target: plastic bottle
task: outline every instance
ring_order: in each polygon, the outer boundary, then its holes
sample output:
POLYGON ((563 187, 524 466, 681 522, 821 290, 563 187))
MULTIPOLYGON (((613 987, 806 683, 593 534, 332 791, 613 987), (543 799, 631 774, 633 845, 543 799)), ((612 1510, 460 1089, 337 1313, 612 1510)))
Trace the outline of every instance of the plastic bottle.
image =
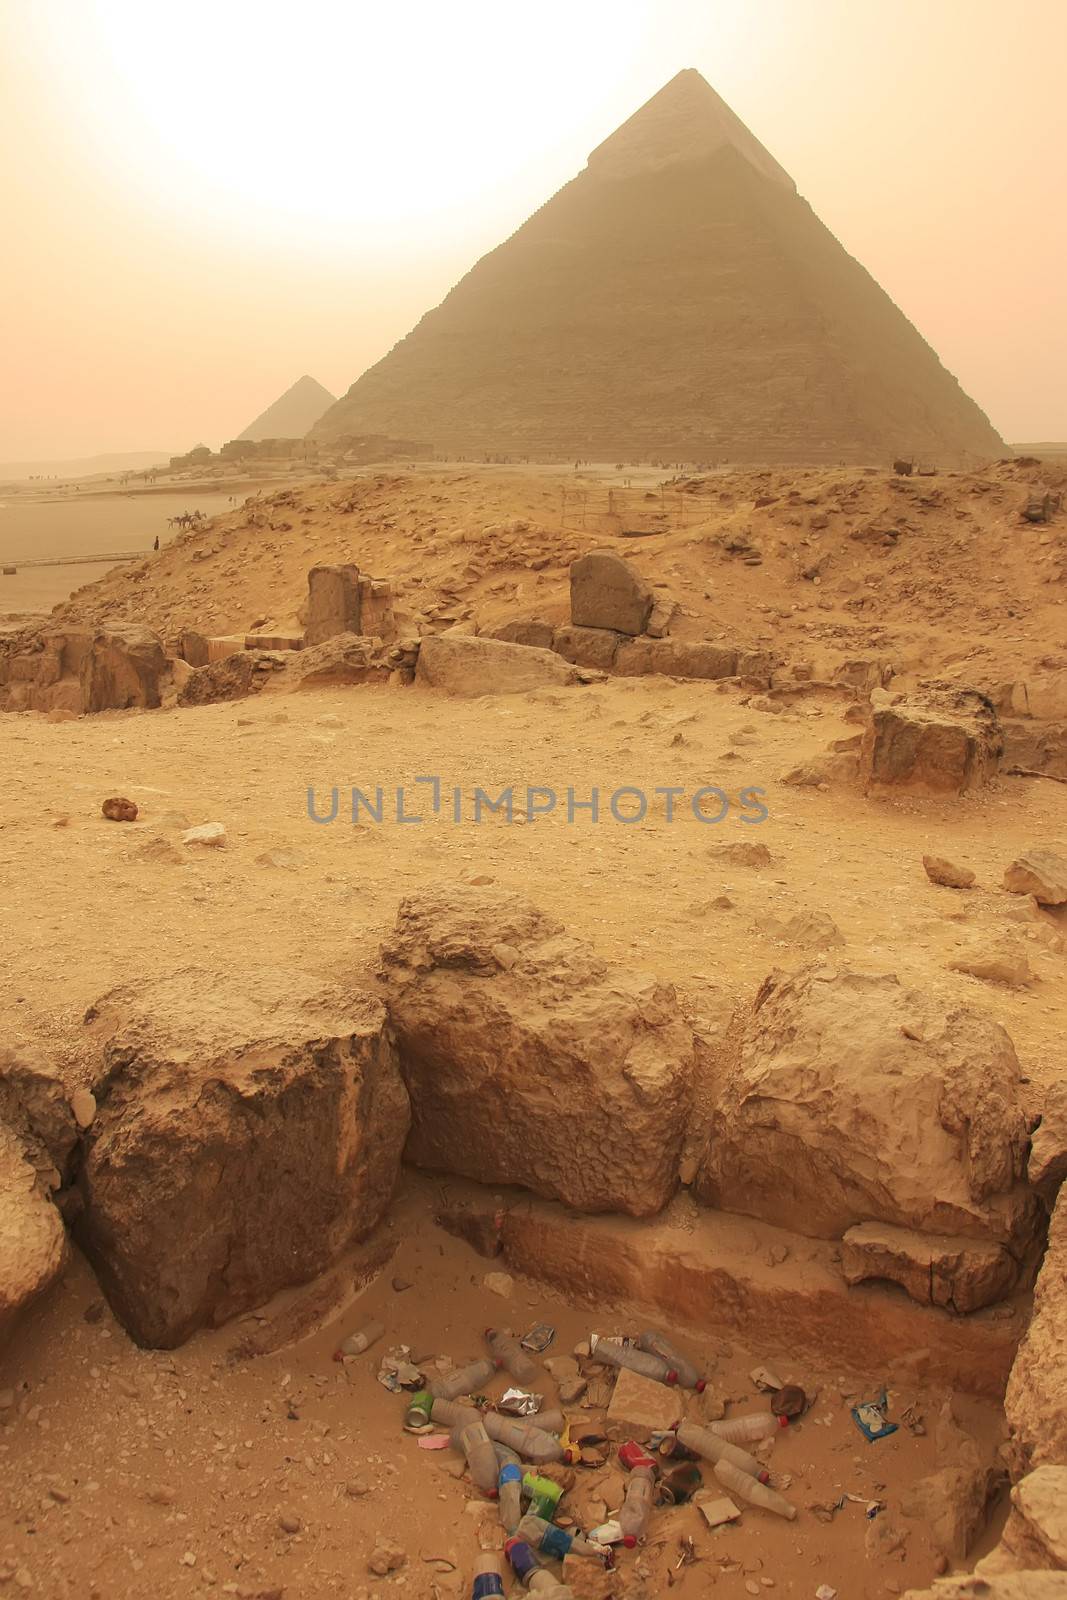
POLYGON ((485 1329, 485 1338, 492 1355, 500 1360, 508 1372, 517 1382, 526 1385, 533 1383, 539 1377, 539 1368, 522 1348, 518 1340, 506 1332, 492 1329, 485 1329))
POLYGON ((545 1600, 573 1600, 573 1592, 571 1588, 558 1582, 552 1574, 540 1568, 530 1576, 528 1587, 531 1592, 543 1596, 545 1600))
POLYGON ((606 1338, 596 1337, 591 1342, 591 1358, 595 1361, 631 1370, 647 1378, 668 1385, 678 1384, 678 1374, 668 1363, 659 1357, 606 1338))
POLYGON ((481 1419, 481 1415, 475 1407, 460 1405, 455 1401, 436 1398, 432 1399, 430 1414, 433 1421, 448 1427, 464 1426, 481 1419))
POLYGON ((376 1321, 371 1321, 345 1338, 340 1344, 335 1358, 354 1357, 363 1353, 385 1333, 384 1325, 376 1321))
POLYGON ((562 1486, 552 1479, 528 1472, 523 1476, 523 1490, 530 1500, 529 1510, 535 1514, 549 1519, 553 1517, 563 1493, 562 1486))
POLYGON ((421 1390, 411 1396, 405 1415, 404 1427, 410 1431, 422 1430, 430 1425, 433 1400, 428 1390, 421 1390))
POLYGON ((564 1461, 569 1455, 578 1452, 568 1452, 558 1439, 526 1419, 518 1419, 504 1416, 498 1413, 486 1412, 481 1419, 491 1438, 510 1448, 523 1460, 535 1465, 564 1461))
POLYGON ((522 1467, 509 1462, 500 1469, 498 1480, 499 1515, 501 1524, 508 1535, 514 1536, 522 1520, 521 1500, 523 1476, 522 1467))
POLYGON ((709 1424, 710 1430, 722 1438, 733 1443, 746 1443, 774 1436, 783 1428, 788 1426, 788 1418, 776 1416, 772 1413, 757 1412, 734 1417, 709 1424))
POLYGON ((646 1330, 639 1335, 637 1343, 639 1349, 654 1355, 665 1361, 677 1374, 677 1382, 682 1387, 702 1393, 706 1386, 706 1380, 700 1376, 695 1366, 663 1335, 652 1330, 646 1330))
POLYGON ((518 1526, 517 1537, 552 1559, 562 1560, 569 1554, 603 1558, 603 1547, 592 1544, 580 1534, 573 1534, 552 1522, 532 1513, 526 1513, 518 1526))
POLYGON ((741 1471, 763 1482, 768 1480, 769 1474, 757 1459, 739 1447, 722 1438, 711 1430, 689 1422, 682 1422, 676 1430, 679 1441, 713 1464, 725 1460, 741 1471))
POLYGON ((496 1498, 498 1490, 498 1469, 496 1455, 491 1441, 481 1421, 463 1427, 460 1433, 459 1442, 467 1461, 472 1480, 479 1489, 490 1498, 496 1498))
POLYGON ((453 1400, 460 1396, 477 1392, 480 1387, 490 1381, 502 1365, 498 1359, 482 1358, 457 1371, 437 1377, 427 1386, 434 1399, 453 1400))
POLYGON ((546 1432, 552 1434, 559 1434, 564 1427, 566 1420, 561 1410, 556 1409, 540 1411, 531 1418, 525 1419, 546 1432))
POLYGON ((493 1552, 478 1555, 475 1561, 471 1594, 471 1600, 497 1600, 505 1595, 503 1565, 499 1556, 493 1552))
POLYGON ((791 1520, 795 1519, 797 1512, 795 1507, 769 1487, 738 1468, 731 1461, 719 1460, 713 1464, 713 1472, 720 1483, 751 1504, 761 1506, 791 1520))
POLYGON ((513 1536, 505 1542, 504 1549, 506 1556, 516 1575, 524 1585, 529 1585, 531 1579, 540 1569, 537 1559, 528 1543, 513 1536))
POLYGON ((654 1468, 650 1466, 637 1466, 632 1471, 627 1485, 625 1497, 617 1519, 624 1533, 638 1538, 644 1534, 652 1507, 654 1494, 654 1468))

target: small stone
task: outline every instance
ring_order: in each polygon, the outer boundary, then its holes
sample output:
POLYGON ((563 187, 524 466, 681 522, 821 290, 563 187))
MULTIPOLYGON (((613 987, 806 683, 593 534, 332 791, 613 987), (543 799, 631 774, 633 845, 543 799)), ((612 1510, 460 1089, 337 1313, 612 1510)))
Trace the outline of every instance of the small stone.
POLYGON ((97 1106, 95 1096, 88 1090, 83 1088, 75 1091, 71 1099, 71 1109, 79 1128, 88 1128, 92 1123, 95 1117, 97 1106))
POLYGON ((930 881, 938 885, 961 890, 965 890, 974 887, 976 880, 974 872, 969 869, 959 867, 948 860, 937 856, 923 855, 922 862, 925 872, 930 881))
POLYGON ((104 800, 101 808, 103 816, 109 820, 120 822, 132 822, 136 820, 138 815, 138 806, 127 798, 115 796, 104 800))
POLYGON ((301 1530, 301 1521, 298 1517, 290 1513, 283 1513, 279 1515, 278 1524, 282 1532, 288 1535, 293 1535, 298 1534, 301 1530))
POLYGON ((344 1491, 347 1496, 354 1499, 363 1497, 370 1493, 370 1486, 364 1481, 360 1479, 349 1479, 344 1486, 344 1491))
POLYGON ((760 1587, 759 1583, 752 1579, 747 1579, 745 1585, 746 1592, 751 1595, 756 1596, 760 1595, 760 1587))
POLYGON ((400 1277, 394 1277, 391 1281, 394 1292, 402 1293, 414 1286, 410 1281, 400 1277))
POLYGON ((406 1561, 406 1554, 399 1546, 386 1542, 380 1542, 374 1549, 368 1561, 368 1570, 375 1575, 383 1576, 402 1567, 406 1561))
POLYGON ((185 1551, 181 1558, 181 1563, 190 1568, 196 1566, 196 1555, 190 1551, 185 1551))
POLYGON ((226 846, 227 839, 226 830, 223 824, 214 822, 191 828, 181 835, 183 844, 214 848, 222 848, 226 846))
POLYGON ((514 1292, 514 1280, 510 1274, 499 1272, 492 1272, 485 1275, 483 1279, 483 1286, 491 1292, 503 1298, 511 1298, 514 1292))

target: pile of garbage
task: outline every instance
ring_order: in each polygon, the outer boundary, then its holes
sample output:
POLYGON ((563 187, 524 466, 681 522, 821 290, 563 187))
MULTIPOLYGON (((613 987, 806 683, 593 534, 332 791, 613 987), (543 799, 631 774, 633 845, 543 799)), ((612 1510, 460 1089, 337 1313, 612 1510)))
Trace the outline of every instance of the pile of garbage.
MULTIPOLYGON (((777 1434, 807 1407, 804 1391, 768 1376, 761 1385, 770 1395, 770 1409, 706 1422, 686 1418, 680 1393, 668 1426, 635 1426, 637 1436, 619 1440, 617 1417, 613 1425, 610 1382, 632 1373, 626 1382, 703 1395, 707 1380, 667 1336, 648 1329, 636 1337, 594 1335, 576 1347, 573 1358, 538 1361, 554 1340, 554 1329, 540 1322, 522 1337, 494 1328, 484 1332, 488 1354, 466 1365, 426 1375, 404 1345, 382 1359, 378 1380, 395 1392, 407 1390, 403 1424, 423 1449, 456 1449, 462 1454, 471 1486, 497 1508, 499 1548, 487 1550, 476 1560, 473 1600, 502 1595, 508 1566, 524 1586, 554 1600, 571 1600, 572 1590, 551 1568, 583 1557, 612 1570, 618 1550, 634 1548, 644 1541, 658 1509, 694 1501, 711 1529, 740 1518, 740 1502, 793 1520, 798 1510, 772 1486, 765 1459, 777 1434), (603 1468, 613 1452, 627 1477, 620 1505, 606 1509, 607 1518, 583 1530, 568 1513, 564 1500, 582 1468, 603 1468), (597 1395, 586 1393, 592 1379, 606 1402, 604 1423, 599 1427, 544 1405, 544 1386, 555 1380, 561 1397, 584 1398, 584 1409, 599 1409, 597 1395), (502 1380, 507 1384, 495 1399, 487 1391, 502 1380)), ((358 1356, 384 1333, 378 1323, 347 1338, 337 1353, 339 1360, 358 1356)))

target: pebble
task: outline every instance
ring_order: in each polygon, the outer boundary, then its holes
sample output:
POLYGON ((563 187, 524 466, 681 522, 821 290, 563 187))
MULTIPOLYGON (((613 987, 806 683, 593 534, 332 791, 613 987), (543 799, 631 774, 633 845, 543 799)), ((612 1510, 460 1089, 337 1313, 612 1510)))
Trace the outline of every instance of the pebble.
POLYGON ((221 848, 225 847, 227 840, 226 830, 223 824, 216 822, 212 822, 188 829, 182 836, 183 844, 214 848, 221 848))
POLYGON ((499 1272, 492 1272, 485 1275, 482 1285, 489 1291, 503 1298, 510 1298, 514 1292, 514 1280, 510 1274, 499 1272))
POLYGON ((279 1515, 278 1522, 280 1528, 283 1533, 290 1535, 295 1535, 301 1531, 301 1520, 296 1516, 290 1513, 284 1513, 279 1515))

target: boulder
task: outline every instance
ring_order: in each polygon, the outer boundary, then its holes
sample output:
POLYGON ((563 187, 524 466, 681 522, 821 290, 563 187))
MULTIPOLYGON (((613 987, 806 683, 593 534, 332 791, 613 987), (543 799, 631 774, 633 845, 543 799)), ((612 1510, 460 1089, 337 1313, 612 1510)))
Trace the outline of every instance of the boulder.
POLYGON ((1042 1197, 1051 1211, 1061 1186, 1067 1179, 1067 1081, 1060 1080, 1045 1088, 1040 1121, 1032 1136, 1027 1172, 1029 1182, 1042 1197))
POLYGON ((1028 1474, 1011 1489, 1011 1507, 997 1547, 976 1565, 975 1572, 983 1577, 1004 1572, 1045 1570, 1067 1572, 1067 1466, 1045 1465, 1028 1474))
POLYGON ((630 563, 610 550, 594 550, 576 559, 570 566, 570 599, 572 624, 580 627, 605 629, 632 636, 644 633, 653 605, 653 596, 650 587, 630 563))
POLYGON ((1002 749, 1001 731, 993 704, 985 694, 940 682, 928 683, 892 704, 872 706, 860 751, 860 768, 866 793, 901 789, 930 794, 959 794, 986 783, 998 770, 1002 749))
POLYGON ((948 962, 949 970, 973 977, 985 982, 996 983, 1013 988, 1025 987, 1034 982, 1036 975, 1031 967, 1025 950, 1017 943, 1003 941, 998 945, 988 948, 980 945, 948 962))
POLYGON ((0 1121, 0 1340, 6 1338, 20 1311, 47 1288, 58 1275, 65 1261, 66 1239, 63 1223, 47 1192, 47 1186, 35 1170, 25 1144, 7 1124, 0 1121))
POLYGON ((316 566, 308 571, 307 622, 304 635, 305 646, 316 645, 340 633, 362 634, 363 630, 362 617, 362 599, 359 568, 354 562, 345 564, 316 566))
POLYGON ((1051 1221, 1047 1249, 1035 1288, 1032 1316, 1009 1377, 1005 1401, 1005 1412, 1009 1430, 1008 1455, 1013 1477, 1018 1478, 1041 1464, 1067 1465, 1067 1190, 1061 1190, 1051 1221))
POLYGON ((972 870, 960 867, 945 858, 925 854, 921 860, 928 879, 934 884, 960 890, 966 890, 974 887, 976 880, 975 874, 972 870))
POLYGON ((209 647, 207 637, 198 631, 191 629, 184 629, 178 636, 176 652, 179 657, 194 668, 206 666, 209 660, 209 647))
POLYGON ((161 683, 166 671, 166 656, 159 636, 144 627, 130 624, 112 626, 95 632, 81 666, 82 709, 87 714, 111 709, 156 708, 161 704, 161 683))
POLYGON ((490 630, 488 637, 502 641, 542 649, 553 649, 555 630, 551 623, 535 619, 512 619, 490 630))
POLYGON ((703 680, 715 680, 734 676, 738 667, 738 653, 735 649, 703 641, 687 643, 678 640, 644 638, 624 641, 620 645, 615 658, 615 671, 621 675, 644 675, 655 674, 703 680))
POLYGON ((1003 888, 1014 894, 1034 896, 1040 905, 1053 906, 1067 904, 1067 855, 1058 850, 1046 848, 1033 848, 1018 857, 1004 873, 1003 888))
POLYGON ((578 682, 578 669, 567 664, 551 651, 507 643, 478 636, 424 636, 420 646, 416 675, 418 680, 430 687, 460 696, 526 692, 547 687, 560 687, 578 682))
POLYGON ((964 1559, 985 1523, 987 1505, 992 1486, 990 1470, 974 1465, 944 1467, 915 1481, 905 1491, 901 1499, 902 1514, 923 1524, 932 1544, 950 1561, 957 1562, 964 1559))
POLYGON ((411 681, 418 649, 416 640, 387 646, 381 640, 349 633, 341 633, 293 655, 286 674, 287 680, 302 689, 367 684, 386 684, 394 671, 399 671, 406 681, 411 681))
POLYGON ((711 1121, 710 1147, 697 1178, 698 1193, 710 1203, 818 1237, 837 1238, 859 1222, 879 1221, 928 1234, 952 1235, 1004 1244, 1020 1260, 1032 1248, 1038 1228, 1037 1202, 1022 1183, 1029 1127, 1021 1102, 1021 1070, 1005 1029, 966 1007, 947 1008, 931 995, 905 989, 894 975, 875 976, 817 962, 792 974, 775 972, 763 983, 744 1027, 734 1061, 725 1074, 711 1121))
POLYGON ((383 947, 381 971, 412 1103, 412 1129, 407 1154, 416 1164, 493 1183, 517 1184, 586 1212, 617 1211, 641 1217, 659 1211, 676 1189, 696 1046, 672 989, 646 973, 610 966, 521 895, 448 883, 404 899, 394 931, 383 947))
POLYGON ((24 1042, 0 1050, 0 1118, 22 1141, 27 1150, 40 1152, 62 1177, 65 1172, 77 1139, 77 1127, 66 1085, 55 1067, 38 1048, 24 1042))
POLYGON ((968 1313, 999 1300, 1013 1289, 1018 1279, 1018 1263, 1003 1245, 981 1240, 925 1234, 877 1222, 867 1222, 848 1229, 842 1238, 842 1271, 849 1285, 870 1280, 892 1281, 900 1285, 917 1303, 943 1306, 959 1313, 968 1313))
POLYGON ((552 648, 565 660, 577 665, 609 670, 613 667, 622 636, 610 630, 570 625, 555 630, 552 648))
POLYGON ((200 706, 243 698, 257 691, 261 684, 255 670, 255 657, 250 653, 241 651, 199 668, 192 672, 176 697, 181 707, 200 706))
POLYGON ((217 1324, 324 1270, 348 1245, 366 1236, 385 1214, 397 1177, 410 1112, 382 1004, 366 993, 329 991, 297 973, 257 965, 246 977, 194 968, 109 993, 88 1015, 102 1070, 93 1087, 97 1105, 77 1179, 83 1207, 76 1232, 116 1313, 141 1345, 173 1348, 201 1326, 217 1324))

